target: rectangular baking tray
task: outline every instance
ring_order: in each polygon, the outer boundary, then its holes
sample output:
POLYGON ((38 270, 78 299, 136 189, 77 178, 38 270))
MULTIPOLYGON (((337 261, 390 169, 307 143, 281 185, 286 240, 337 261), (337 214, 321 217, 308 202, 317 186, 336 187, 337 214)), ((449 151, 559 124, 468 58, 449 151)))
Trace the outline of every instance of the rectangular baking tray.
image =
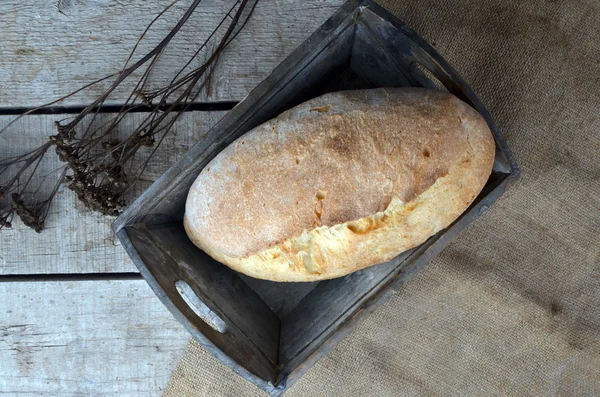
POLYGON ((471 89, 431 46, 399 20, 370 0, 351 0, 346 3, 243 100, 217 123, 183 158, 171 167, 114 222, 113 229, 142 275, 165 305, 203 347, 240 375, 272 395, 279 396, 356 326, 358 322, 379 306, 495 202, 519 178, 519 171, 505 142, 489 113, 471 89), (386 263, 374 266, 338 279, 311 283, 277 283, 253 279, 240 274, 213 260, 190 242, 183 228, 182 219, 188 189, 204 166, 225 147, 244 133, 299 103, 327 92, 348 89, 405 86, 429 87, 447 90, 472 106, 483 115, 495 137, 496 155, 492 173, 484 189, 467 211, 449 227, 415 248, 386 263))

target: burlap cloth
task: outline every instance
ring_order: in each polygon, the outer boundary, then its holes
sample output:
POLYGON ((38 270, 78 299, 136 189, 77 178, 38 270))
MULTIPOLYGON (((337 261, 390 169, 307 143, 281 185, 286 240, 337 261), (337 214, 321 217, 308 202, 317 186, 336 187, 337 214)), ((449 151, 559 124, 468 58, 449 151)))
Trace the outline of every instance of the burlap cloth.
MULTIPOLYGON (((522 171, 522 180, 388 302, 380 308, 286 392, 286 396, 513 396, 600 396, 600 2, 596 0, 566 1, 462 1, 380 0, 385 6, 421 34, 471 84, 498 123, 522 171)), ((188 346, 163 396, 265 396, 263 392, 234 373, 193 342, 188 346)))

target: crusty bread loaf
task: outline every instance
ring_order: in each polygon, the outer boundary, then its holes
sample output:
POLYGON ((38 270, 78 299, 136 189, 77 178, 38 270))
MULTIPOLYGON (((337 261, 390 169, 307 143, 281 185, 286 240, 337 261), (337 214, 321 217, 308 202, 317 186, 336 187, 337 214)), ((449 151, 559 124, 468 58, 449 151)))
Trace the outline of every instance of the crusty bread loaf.
POLYGON ((423 242, 429 237, 448 226, 466 209, 481 190, 490 175, 495 153, 494 140, 483 118, 473 109, 452 95, 441 91, 411 88, 333 92, 308 101, 255 128, 238 139, 215 157, 201 172, 188 193, 184 223, 189 238, 212 257, 235 270, 253 277, 277 281, 311 281, 338 277, 387 260, 423 242))

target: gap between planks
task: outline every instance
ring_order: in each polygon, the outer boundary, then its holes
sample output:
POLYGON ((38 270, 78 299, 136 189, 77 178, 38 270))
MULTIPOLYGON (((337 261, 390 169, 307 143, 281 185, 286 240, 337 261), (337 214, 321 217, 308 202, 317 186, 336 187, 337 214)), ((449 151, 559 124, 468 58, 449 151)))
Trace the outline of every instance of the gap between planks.
MULTIPOLYGON (((80 114, 85 108, 85 106, 50 106, 46 107, 0 107, 0 116, 8 116, 12 115, 16 116, 28 114, 25 116, 34 115, 80 114)), ((240 102, 236 101, 217 101, 213 102, 197 102, 185 105, 181 105, 174 107, 174 111, 192 112, 193 111, 227 111, 232 109, 240 102)), ((94 112, 101 113, 117 113, 125 110, 129 113, 149 113, 152 107, 138 107, 137 103, 135 107, 131 105, 115 104, 113 105, 103 105, 95 109, 94 112)), ((162 110, 169 108, 172 104, 168 103, 158 109, 162 110)))
POLYGON ((143 278, 140 273, 134 272, 117 272, 113 273, 74 273, 52 274, 33 274, 11 275, 0 275, 0 283, 7 282, 63 282, 86 281, 99 281, 112 280, 116 281, 129 280, 142 280, 143 278))

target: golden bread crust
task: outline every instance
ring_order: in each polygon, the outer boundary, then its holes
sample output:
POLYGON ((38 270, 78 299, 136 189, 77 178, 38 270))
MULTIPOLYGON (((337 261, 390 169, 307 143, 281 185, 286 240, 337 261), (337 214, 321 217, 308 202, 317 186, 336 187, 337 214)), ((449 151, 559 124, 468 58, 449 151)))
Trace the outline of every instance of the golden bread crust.
POLYGON ((310 281, 338 277, 371 265, 383 262, 421 243, 450 224, 468 207, 487 181, 493 164, 495 149, 494 140, 483 118, 473 109, 450 94, 440 91, 412 88, 386 88, 332 93, 310 100, 251 130, 217 155, 201 172, 188 194, 184 223, 190 239, 211 256, 234 269, 253 277, 279 281, 310 281))

